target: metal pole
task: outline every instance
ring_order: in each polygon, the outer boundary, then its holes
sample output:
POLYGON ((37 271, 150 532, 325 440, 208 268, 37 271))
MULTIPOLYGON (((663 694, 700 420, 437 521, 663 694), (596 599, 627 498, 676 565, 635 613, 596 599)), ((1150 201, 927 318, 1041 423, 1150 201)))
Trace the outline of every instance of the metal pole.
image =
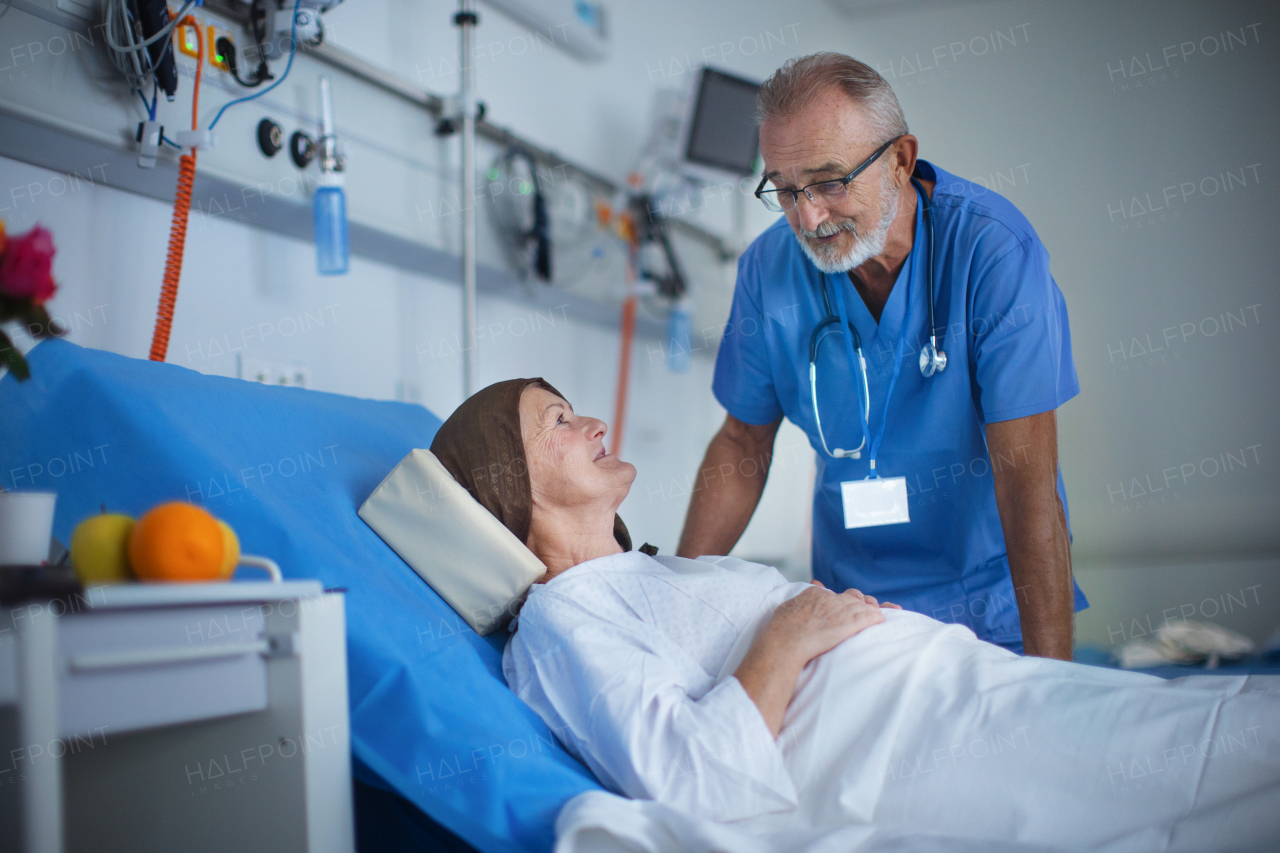
POLYGON ((473 54, 474 28, 478 20, 471 0, 460 0, 460 11, 454 18, 460 30, 461 96, 459 100, 462 113, 461 155, 463 228, 462 263, 463 387, 465 400, 478 389, 478 364, 477 341, 474 332, 476 325, 476 232, 475 193, 475 138, 476 134, 473 54))

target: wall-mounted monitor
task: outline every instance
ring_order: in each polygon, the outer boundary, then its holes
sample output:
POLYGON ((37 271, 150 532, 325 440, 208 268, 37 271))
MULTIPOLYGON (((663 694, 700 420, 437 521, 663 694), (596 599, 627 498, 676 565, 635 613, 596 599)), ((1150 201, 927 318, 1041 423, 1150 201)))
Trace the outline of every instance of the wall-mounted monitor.
POLYGON ((688 120, 687 138, 682 158, 689 163, 719 170, 739 176, 753 175, 758 152, 758 129, 755 116, 755 105, 759 84, 705 66, 701 71, 688 120))

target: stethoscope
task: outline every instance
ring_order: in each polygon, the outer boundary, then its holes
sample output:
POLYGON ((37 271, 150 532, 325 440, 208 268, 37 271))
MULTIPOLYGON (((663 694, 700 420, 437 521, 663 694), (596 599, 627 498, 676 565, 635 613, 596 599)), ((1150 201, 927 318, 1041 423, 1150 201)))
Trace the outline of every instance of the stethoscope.
MULTIPOLYGON (((939 348, 935 312, 934 274, 933 267, 934 247, 930 200, 921 183, 913 176, 911 180, 922 202, 927 246, 927 288, 929 324, 929 339, 919 355, 919 366, 923 376, 930 377, 945 370, 948 356, 939 348)), ((817 358, 821 343, 829 334, 839 333, 840 318, 833 312, 824 274, 820 281, 826 317, 813 328, 809 343, 809 374, 811 390, 811 401, 817 430, 823 449, 829 457, 859 459, 867 443, 865 431, 859 447, 849 450, 841 448, 829 449, 821 426, 817 390, 817 358)), ((866 364, 863 356, 860 335, 850 321, 847 328, 851 334, 859 370, 864 408, 863 417, 864 423, 870 419, 870 403, 866 364)))

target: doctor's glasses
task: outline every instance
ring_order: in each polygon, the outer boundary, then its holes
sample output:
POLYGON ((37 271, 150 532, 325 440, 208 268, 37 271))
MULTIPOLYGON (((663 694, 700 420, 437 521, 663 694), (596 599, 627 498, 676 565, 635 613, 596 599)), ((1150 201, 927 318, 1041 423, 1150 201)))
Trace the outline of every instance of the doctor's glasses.
POLYGON ((754 194, 769 210, 776 212, 791 211, 796 207, 800 192, 804 194, 813 205, 823 208, 828 208, 840 202, 845 196, 848 190, 848 186, 855 178, 869 167, 895 142, 902 137, 898 136, 887 141, 851 172, 842 178, 814 183, 798 189, 777 188, 765 189, 770 177, 764 177, 754 194))

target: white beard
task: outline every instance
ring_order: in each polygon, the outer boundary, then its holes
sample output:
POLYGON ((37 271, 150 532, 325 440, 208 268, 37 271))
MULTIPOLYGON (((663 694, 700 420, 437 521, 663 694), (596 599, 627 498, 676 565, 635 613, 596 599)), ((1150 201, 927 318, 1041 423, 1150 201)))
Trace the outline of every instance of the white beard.
POLYGON ((847 219, 837 223, 829 220, 820 224, 815 231, 799 230, 796 237, 805 255, 824 273, 833 274, 845 273, 856 268, 884 251, 890 226, 897 213, 900 188, 893 184, 889 170, 883 170, 881 182, 881 208, 879 221, 874 232, 867 234, 859 233, 853 221, 847 219), (813 238, 831 236, 842 231, 852 232, 855 237, 853 246, 841 256, 835 246, 814 246, 808 241, 813 238))

